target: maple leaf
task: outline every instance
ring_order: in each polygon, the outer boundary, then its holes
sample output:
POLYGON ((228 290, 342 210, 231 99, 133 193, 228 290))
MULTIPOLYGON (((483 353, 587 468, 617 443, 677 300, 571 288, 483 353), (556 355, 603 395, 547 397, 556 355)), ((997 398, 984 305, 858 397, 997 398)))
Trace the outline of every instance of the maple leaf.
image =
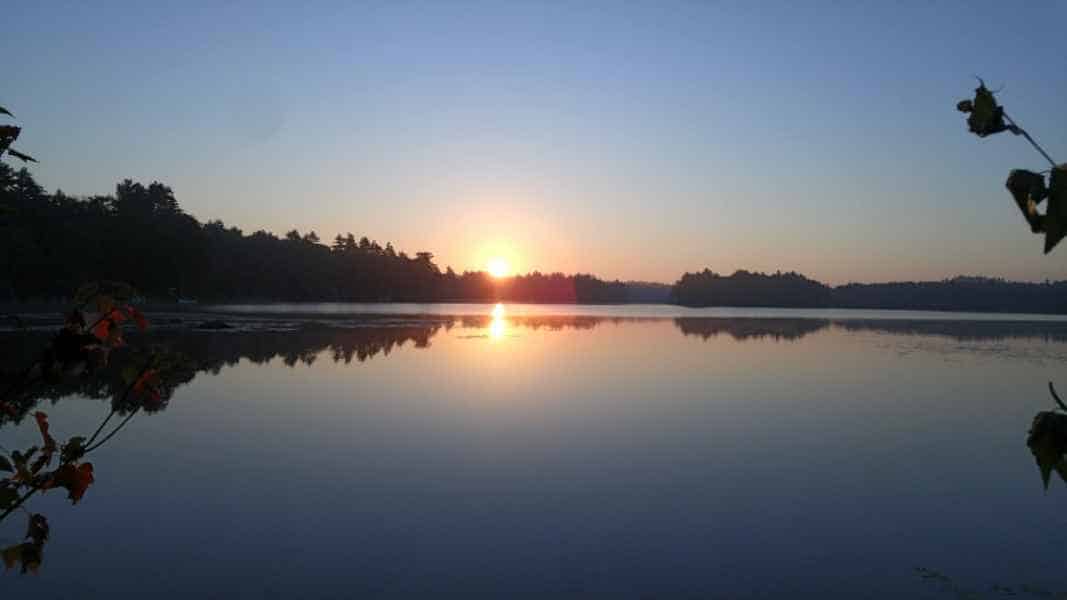
POLYGON ((76 466, 71 463, 66 463, 56 470, 49 479, 42 487, 42 489, 51 489, 57 487, 68 489, 68 497, 74 505, 81 499, 88 488, 94 482, 93 469, 92 463, 85 463, 76 466))

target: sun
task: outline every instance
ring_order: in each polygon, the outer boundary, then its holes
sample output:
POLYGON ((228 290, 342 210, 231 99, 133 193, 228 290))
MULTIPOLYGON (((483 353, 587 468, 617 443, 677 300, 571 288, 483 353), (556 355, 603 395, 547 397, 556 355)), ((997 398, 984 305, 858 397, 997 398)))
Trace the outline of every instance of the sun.
POLYGON ((500 278, 508 276, 511 272, 511 268, 507 260, 500 257, 492 257, 487 264, 487 269, 490 275, 496 278, 500 278))

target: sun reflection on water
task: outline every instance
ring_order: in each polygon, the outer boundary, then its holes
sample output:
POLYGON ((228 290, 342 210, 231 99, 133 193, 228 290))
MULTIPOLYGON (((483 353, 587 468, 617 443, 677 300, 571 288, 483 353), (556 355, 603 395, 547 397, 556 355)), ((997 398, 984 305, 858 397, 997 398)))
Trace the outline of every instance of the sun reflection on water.
POLYGON ((491 313, 491 319, 488 330, 488 334, 490 339, 495 341, 504 338, 507 332, 507 321, 505 317, 505 309, 503 303, 497 303, 494 307, 491 313))

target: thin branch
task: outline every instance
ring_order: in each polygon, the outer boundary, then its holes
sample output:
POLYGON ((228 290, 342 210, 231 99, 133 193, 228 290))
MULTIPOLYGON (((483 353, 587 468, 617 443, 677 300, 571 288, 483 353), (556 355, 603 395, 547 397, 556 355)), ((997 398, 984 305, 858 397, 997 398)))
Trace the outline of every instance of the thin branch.
POLYGON ((2 514, 0 514, 0 522, 10 514, 20 507, 32 496, 38 492, 41 488, 35 485, 32 489, 22 496, 15 504, 10 507, 2 514))
POLYGON ((1019 127, 1017 125, 1006 113, 1002 113, 1005 119, 1012 125, 1019 134, 1026 138, 1029 143, 1045 158, 1054 169, 1058 167, 1055 162, 1045 151, 1026 131, 1019 127))
POLYGON ((99 426, 86 443, 86 445, 91 445, 103 429, 108 422, 116 412, 113 407, 107 416, 99 426))
POLYGON ((84 451, 83 455, 86 455, 92 451, 100 447, 120 431, 139 411, 141 407, 139 406, 132 411, 126 417, 119 425, 106 436, 94 445, 87 447, 84 451))
POLYGON ((1063 400, 1060 399, 1060 394, 1056 394, 1056 390, 1053 385, 1051 381, 1049 381, 1049 393, 1052 394, 1052 399, 1056 401, 1056 404, 1060 406, 1063 410, 1067 410, 1067 405, 1065 405, 1063 400))

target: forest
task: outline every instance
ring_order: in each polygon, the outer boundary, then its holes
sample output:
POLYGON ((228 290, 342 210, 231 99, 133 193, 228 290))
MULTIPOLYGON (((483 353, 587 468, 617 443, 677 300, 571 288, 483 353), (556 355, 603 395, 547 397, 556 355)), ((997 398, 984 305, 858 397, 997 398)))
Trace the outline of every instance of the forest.
POLYGON ((686 306, 900 309, 989 312, 1067 313, 1067 281, 1032 283, 982 277, 964 277, 928 282, 854 283, 833 287, 795 272, 760 273, 740 270, 726 277, 709 269, 684 275, 672 285, 638 282, 606 281, 588 274, 532 273, 497 279, 482 271, 457 272, 437 265, 430 251, 407 252, 346 231, 324 240, 315 232, 288 231, 283 237, 262 229, 249 233, 217 220, 202 222, 182 209, 172 189, 158 181, 146 185, 127 179, 117 184, 113 195, 77 197, 58 191, 48 194, 29 171, 0 163, 0 302, 65 301, 85 282, 115 280, 131 281, 146 300, 166 302, 188 297, 204 301, 495 302, 587 303, 670 302, 686 306))
POLYGON ((132 282, 146 299, 160 302, 192 297, 202 301, 498 301, 615 303, 666 299, 669 288, 665 285, 606 282, 591 276, 535 273, 495 280, 483 271, 456 273, 451 268, 439 269, 431 252, 408 253, 352 233, 340 233, 326 241, 315 232, 290 231, 283 238, 264 230, 248 233, 217 220, 202 223, 183 210, 170 187, 155 181, 147 186, 127 179, 117 184, 114 195, 75 197, 57 191, 48 195, 27 169, 16 170, 0 162, 0 302, 64 300, 86 281, 119 280, 132 282))
POLYGON ((998 278, 961 276, 939 281, 874 283, 853 283, 832 287, 794 272, 767 274, 741 270, 727 277, 706 269, 701 272, 684 274, 672 287, 671 300, 681 305, 695 307, 729 306, 823 308, 881 309, 1056 314, 1067 313, 1067 281, 1051 281, 1040 283, 1006 281, 998 278))

